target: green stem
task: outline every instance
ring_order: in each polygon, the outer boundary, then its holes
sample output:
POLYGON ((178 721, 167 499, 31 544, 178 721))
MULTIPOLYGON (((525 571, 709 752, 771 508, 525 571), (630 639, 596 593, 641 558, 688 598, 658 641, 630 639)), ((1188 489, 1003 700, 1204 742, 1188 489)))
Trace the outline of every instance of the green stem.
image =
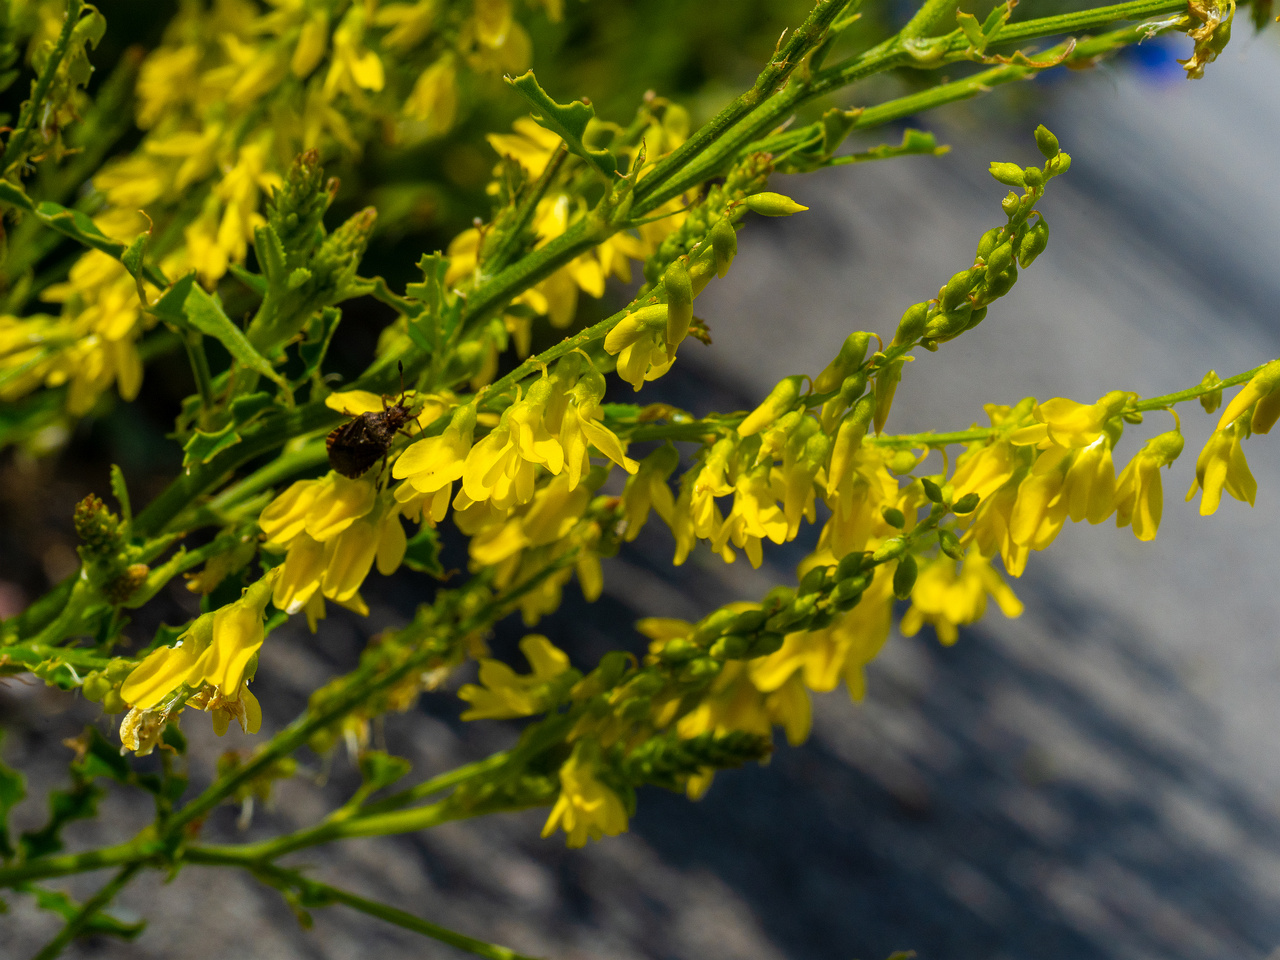
POLYGON ((34 956, 32 960, 53 960, 84 928, 100 910, 107 906, 122 889, 129 883, 142 867, 141 863, 135 862, 122 867, 113 878, 85 903, 59 934, 34 956))
POLYGON ((158 852, 136 841, 125 843, 75 854, 38 858, 14 866, 0 868, 0 888, 12 887, 26 882, 87 872, 142 861, 158 852))
POLYGON ((31 97, 23 104, 15 131, 10 137, 0 158, 0 173, 7 173, 12 165, 19 160, 35 125, 35 118, 43 104, 44 99, 60 65, 66 55, 71 37, 84 6, 83 0, 68 0, 66 16, 58 37, 42 72, 32 89, 31 97))
POLYGON ((798 66, 805 55, 820 43, 828 28, 850 5, 849 0, 822 0, 758 76, 751 89, 740 95, 675 150, 657 162, 651 170, 644 174, 636 189, 633 216, 640 216, 682 191, 666 189, 672 177, 685 171, 693 159, 700 157, 723 136, 773 94, 798 66), (651 202, 650 198, 659 191, 663 197, 662 201, 651 202))
POLYGON ((503 224, 502 234, 493 250, 486 256, 478 256, 478 262, 487 269, 499 270, 506 266, 516 248, 525 238, 525 232, 532 220, 538 205, 568 156, 568 149, 562 142, 555 150, 542 173, 521 200, 514 217, 509 224, 503 224))
POLYGON ((278 889, 293 889, 299 894, 302 907, 312 907, 340 903, 403 928, 429 937, 488 960, 535 960, 507 948, 470 937, 390 906, 305 877, 297 871, 265 864, 246 862, 243 858, 225 855, 202 848, 192 848, 189 856, 190 862, 211 866, 235 866, 248 870, 265 883, 278 889))

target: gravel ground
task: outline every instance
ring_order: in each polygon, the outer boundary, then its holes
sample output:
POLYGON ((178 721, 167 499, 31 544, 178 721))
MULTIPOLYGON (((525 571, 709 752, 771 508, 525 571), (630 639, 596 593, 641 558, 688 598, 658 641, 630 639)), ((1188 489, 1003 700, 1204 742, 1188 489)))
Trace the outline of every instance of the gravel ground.
MULTIPOLYGON (((816 698, 814 737, 801 749, 780 748, 769 766, 722 774, 701 804, 646 790, 629 834, 576 852, 537 837, 543 815, 528 813, 307 853, 319 877, 534 955, 560 958, 879 959, 896 949, 915 949, 923 959, 1270 958, 1280 942, 1280 661, 1275 639, 1280 597, 1272 585, 1280 523, 1280 456, 1265 437, 1246 448, 1261 488, 1257 510, 1229 500, 1211 521, 1179 502, 1210 420, 1186 411, 1187 453, 1167 479, 1166 518, 1154 545, 1111 527, 1068 529, 1015 586, 1028 609, 1016 622, 994 616, 945 649, 928 636, 891 640, 858 707, 840 692, 816 698)), ((1043 204, 1054 234, 1049 249, 978 331, 908 366, 889 429, 960 428, 982 417, 981 403, 1063 395, 1087 400, 1117 386, 1156 395, 1198 381, 1209 365, 1226 375, 1278 354, 1280 194, 1272 161, 1280 148, 1280 58, 1273 37, 1251 41, 1243 28, 1227 54, 1195 85, 1107 70, 1051 87, 1007 133, 991 136, 979 105, 929 119, 953 154, 840 170, 781 185, 813 209, 804 216, 750 227, 731 283, 713 287, 698 306, 716 334, 716 370, 692 361, 660 386, 670 400, 745 407, 781 375, 821 369, 850 328, 890 331, 904 305, 929 296, 962 263, 982 230, 997 222, 1000 190, 984 173, 990 159, 1033 160, 1030 128, 1047 121, 1076 162, 1043 204)), ((304 932, 275 893, 231 873, 188 868, 170 883, 148 875, 120 897, 121 906, 154 919, 134 945, 91 939, 67 952, 73 958, 425 958, 459 954, 333 907, 304 932)), ((594 605, 571 604, 539 627, 590 664, 638 611, 690 617, 786 578, 801 549, 782 550, 759 572, 697 556, 677 573, 666 567, 671 542, 654 529, 607 567, 607 595, 594 605)), ((334 617, 316 638, 277 635, 264 650, 259 689, 272 729, 288 721, 311 688, 350 664, 367 633, 403 619, 415 582, 397 577, 376 587, 369 622, 334 617)), ((386 724, 385 743, 426 774, 486 753, 513 738, 510 726, 458 724, 456 701, 442 694, 386 724)), ((6 742, 6 760, 32 772, 33 794, 55 783, 60 742, 93 715, 82 703, 68 713, 40 687, 0 687, 0 716, 20 734, 6 742)), ((242 834, 229 807, 210 818, 210 839, 251 838, 312 820, 354 785, 348 763, 339 757, 324 788, 300 778, 242 834)), ((27 957, 56 928, 18 896, 3 923, 0 956, 27 957)), ((69 831, 76 845, 116 839, 141 820, 132 797, 112 796, 101 823, 69 831)), ((198 718, 186 724, 201 762, 248 740, 217 741, 198 718)), ((40 814, 29 802, 17 814, 28 825, 40 814)))

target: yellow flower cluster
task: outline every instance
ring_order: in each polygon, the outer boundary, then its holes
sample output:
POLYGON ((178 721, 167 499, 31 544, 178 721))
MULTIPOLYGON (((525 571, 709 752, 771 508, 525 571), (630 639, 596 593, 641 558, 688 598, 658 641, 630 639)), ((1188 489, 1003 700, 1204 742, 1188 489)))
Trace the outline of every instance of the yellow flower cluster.
MULTIPOLYGON (((163 43, 143 60, 136 86, 136 123, 144 133, 140 145, 95 172, 92 184, 105 208, 93 220, 106 236, 128 243, 146 227, 137 211, 144 208, 157 227, 150 253, 169 278, 195 271, 207 286, 245 259, 255 228, 265 223, 260 209, 298 153, 317 148, 323 160, 357 158, 376 131, 402 144, 447 133, 459 115, 458 73, 465 68, 488 73, 516 72, 528 66, 531 45, 508 0, 434 0, 346 4, 340 15, 324 0, 272 0, 267 11, 248 0, 216 0, 209 4, 183 4, 167 28, 163 43), (462 29, 439 29, 451 16, 448 6, 457 6, 462 29)), ((40 387, 70 383, 67 412, 82 415, 113 382, 124 399, 136 397, 143 373, 136 342, 155 320, 141 310, 133 279, 110 256, 90 250, 72 267, 67 281, 44 292, 43 300, 63 304, 61 317, 0 315, 0 399, 14 399, 40 387)), ((49 4, 44 43, 57 33, 62 4, 49 4)))

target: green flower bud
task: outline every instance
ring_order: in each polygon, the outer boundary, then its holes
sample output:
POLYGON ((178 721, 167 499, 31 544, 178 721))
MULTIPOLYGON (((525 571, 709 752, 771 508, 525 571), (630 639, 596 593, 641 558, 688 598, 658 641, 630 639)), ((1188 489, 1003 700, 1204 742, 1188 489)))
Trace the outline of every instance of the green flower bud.
POLYGON ((775 632, 767 632, 761 634, 752 646, 749 654, 752 658, 770 655, 782 647, 786 637, 781 633, 775 632))
POLYGON ((651 672, 643 672, 636 676, 624 686, 624 697, 649 697, 659 692, 667 684, 663 678, 651 672))
MULTIPOLYGON (((846 581, 859 575, 863 568, 868 555, 864 552, 852 552, 841 558, 836 568, 835 577, 836 581, 846 581)), ((860 589, 866 589, 864 584, 860 589)))
POLYGON ((939 545, 942 552, 947 556, 955 560, 963 560, 964 552, 959 540, 952 531, 945 529, 940 529, 938 533, 939 545))
POLYGON ((905 518, 903 513, 900 509, 893 507, 884 507, 881 512, 883 519, 891 526, 898 529, 902 529, 905 525, 905 518))
POLYGON ((129 707, 122 698, 117 688, 112 688, 104 697, 102 701, 102 706, 105 713, 110 714, 117 714, 122 712, 129 707))
POLYGON ((969 320, 964 329, 967 331, 975 327, 984 320, 988 310, 985 306, 973 310, 969 320))
POLYGON ((1065 152, 1060 154, 1049 163, 1049 176, 1057 176, 1065 173, 1070 169, 1071 163, 1071 156, 1065 152))
POLYGON ((768 617, 764 610, 757 609, 744 611, 736 615, 730 624, 731 632, 737 634, 751 634, 761 629, 768 617))
POLYGON ((1045 220, 1041 219, 1029 229, 1019 244, 1018 257, 1019 265, 1024 268, 1028 266, 1043 252, 1047 245, 1049 233, 1049 229, 1045 220))
POLYGON ((1139 411, 1133 410, 1135 411, 1127 411, 1122 414, 1122 419, 1126 422, 1133 425, 1141 425, 1144 421, 1144 415, 1139 411))
POLYGON ((986 258, 985 277, 989 283, 1001 274, 1012 264, 1014 256, 1012 244, 1006 241, 991 251, 990 255, 986 258))
POLYGON ((622 719, 634 722, 647 720, 652 710, 652 701, 647 695, 624 700, 618 707, 618 714, 622 719))
POLYGON ((720 636, 728 632, 735 626, 740 615, 724 609, 715 611, 697 625, 690 636, 690 640, 697 646, 704 646, 720 636))
POLYGON ((919 339, 928 318, 928 303, 917 303, 908 308, 904 313, 901 319, 891 345, 902 345, 912 343, 919 339))
POLYGON ((866 584, 865 579, 859 577, 839 583, 831 594, 831 602, 844 611, 857 604, 864 592, 866 584))
POLYGON ((1000 242, 1004 231, 1004 227, 996 227, 985 232, 980 239, 975 258, 989 262, 989 256, 991 252, 1000 242))
POLYGON ((907 550, 907 541, 901 537, 896 537, 885 541, 872 553, 872 560, 878 563, 886 562, 902 556, 907 550))
POLYGON ((1021 198, 1018 194, 1011 192, 1001 201, 1001 206, 1004 213, 1011 218, 1015 216, 1018 211, 1020 206, 1021 198))
POLYGON ((712 228, 710 232, 710 239, 712 244, 717 275, 722 279, 725 277, 737 252, 737 243, 736 232, 731 222, 726 218, 720 218, 712 228))
POLYGON ((837 355, 814 381, 814 390, 818 393, 827 393, 837 388, 864 360, 872 335, 866 332, 854 332, 847 337, 837 355))
POLYGON ((661 660, 669 664, 678 664, 688 661, 699 653, 699 648, 687 638, 674 638, 666 643, 660 653, 661 660))
POLYGON ((1212 414, 1220 407, 1222 399, 1222 392, 1219 386, 1221 382, 1215 371, 1211 369, 1201 381, 1201 387, 1210 388, 1210 392, 1201 395, 1199 401, 1207 414, 1212 414))
POLYGON ((805 211, 809 209, 786 196, 775 192, 763 192, 746 197, 743 202, 751 211, 761 215, 778 217, 783 216, 789 216, 795 213, 805 211))
POLYGON ((711 656, 721 661, 741 659, 745 656, 749 648, 748 638, 736 634, 732 634, 721 638, 712 645, 709 652, 711 656))
POLYGON ((1017 280, 1017 266, 1011 264, 1006 271, 993 279, 988 279, 983 298, 989 302, 1000 298, 1009 292, 1017 280))
POLYGON ((88 675, 85 679, 82 686, 82 692, 86 699, 92 702, 100 702, 113 688, 113 684, 102 672, 96 672, 88 675))
POLYGON ((958 515, 965 515, 970 513, 975 510, 980 502, 980 496, 976 493, 969 493, 956 502, 952 505, 952 512, 958 515))
POLYGON ((910 554, 905 554, 900 559, 893 578, 893 594, 900 600, 908 600, 917 578, 918 566, 914 557, 910 554))
POLYGON ((965 270, 955 274, 947 283, 940 293, 939 299, 941 311, 952 311, 966 299, 973 284, 973 270, 965 270))
POLYGON ((999 182, 1008 186, 1021 187, 1025 185, 1025 170, 1017 164, 1005 162, 991 162, 989 170, 990 174, 999 182))
POLYGON ((808 571, 801 580, 797 594, 801 596, 816 593, 821 590, 826 581, 828 573, 831 568, 819 565, 808 571))
POLYGON ((742 437, 749 437, 759 432, 780 416, 788 412, 798 399, 804 377, 797 375, 786 378, 777 384, 766 399, 739 425, 737 433, 742 437))
POLYGON ((952 338, 963 332, 968 326, 973 310, 972 303, 965 302, 951 311, 936 314, 925 327, 924 336, 929 339, 937 341, 944 341, 952 338))
POLYGON ((1044 175, 1042 169, 1035 167, 1029 167, 1024 170, 1024 179, 1027 187, 1032 188, 1038 187, 1042 185, 1044 181, 1044 175))
POLYGON ((922 478, 921 483, 925 493, 929 500, 936 504, 941 504, 945 502, 942 490, 935 481, 928 478, 922 478))
POLYGON ((680 673, 680 680, 687 682, 703 682, 711 680, 719 674, 723 668, 723 663, 715 658, 703 656, 691 661, 683 667, 680 673))
POLYGON ((693 318, 693 293, 689 272, 684 259, 677 259, 668 266, 664 274, 663 281, 667 295, 666 342, 668 356, 674 356, 677 347, 686 336, 693 318))
POLYGON ((1055 135, 1043 125, 1039 125, 1035 131, 1035 137, 1038 148, 1046 159, 1054 159, 1060 152, 1059 142, 1055 135))

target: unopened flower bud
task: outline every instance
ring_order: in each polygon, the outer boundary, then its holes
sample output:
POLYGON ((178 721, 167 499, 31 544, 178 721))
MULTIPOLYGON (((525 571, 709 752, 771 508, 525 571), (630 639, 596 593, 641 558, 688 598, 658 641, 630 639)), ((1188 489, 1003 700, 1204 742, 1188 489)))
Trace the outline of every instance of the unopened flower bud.
POLYGON ((664 274, 663 280, 667 295, 666 342, 668 356, 674 356, 676 349, 686 336, 693 318, 693 294, 689 272, 684 259, 677 259, 670 264, 664 274))
POLYGON ((708 656, 703 656, 691 661, 684 666, 680 673, 680 680, 687 682, 705 682, 717 676, 723 668, 723 662, 708 656))
POLYGON ((938 313, 929 321, 924 330, 924 336, 931 340, 940 342, 953 338, 963 332, 967 327, 971 318, 973 308, 971 303, 965 302, 950 311, 938 313))
POLYGON ((1024 268, 1028 266, 1043 252, 1047 245, 1049 233, 1047 223, 1041 218, 1034 226, 1029 229, 1020 242, 1018 252, 1018 264, 1024 268))
POLYGON ((605 335, 604 346, 606 352, 612 355, 620 352, 646 335, 666 325, 668 308, 666 304, 654 304, 638 308, 625 316, 605 335))
POLYGON ((827 575, 830 568, 820 565, 808 571, 801 580, 797 594, 802 596, 820 591, 826 581, 827 575))
POLYGON ((749 645, 747 639, 740 635, 732 634, 721 638, 712 645, 709 652, 712 657, 722 661, 726 660, 741 659, 746 655, 749 645))
POLYGON ((902 556, 907 551, 907 541, 901 537, 895 537, 883 542, 872 554, 872 560, 878 563, 882 563, 902 556))
POLYGON ((1004 162, 991 162, 989 170, 990 174, 999 182, 1009 186, 1020 187, 1025 185, 1025 176, 1023 168, 1016 164, 1004 162))
POLYGON ((844 581, 857 576, 862 571, 868 555, 864 552, 856 551, 842 557, 836 567, 835 578, 839 581, 844 581))
POLYGON ((836 389, 856 368, 860 366, 865 358, 871 337, 869 332, 854 332, 847 337, 837 355, 814 381, 814 391, 818 393, 827 393, 836 389))
POLYGON ((1017 193, 1010 192, 1001 202, 1001 206, 1004 213, 1011 218, 1015 216, 1019 209, 1021 201, 1021 197, 1017 193))
POLYGON ((905 361, 902 357, 882 366, 876 373, 873 395, 875 403, 873 425, 877 435, 881 432, 891 410, 893 401, 905 361))
POLYGON ((901 319, 891 345, 903 345, 913 343, 920 337, 928 318, 928 303, 917 303, 908 308, 904 313, 901 319))
POLYGON ((752 211, 758 214, 776 217, 787 216, 810 209, 789 198, 776 192, 763 192, 746 197, 743 202, 752 211))
POLYGON ((731 222, 726 218, 720 218, 712 228, 709 235, 712 244, 717 275, 722 279, 725 277, 737 252, 737 241, 736 232, 731 222))
POLYGON ((952 512, 958 515, 965 515, 970 513, 977 508, 980 502, 980 498, 977 493, 971 492, 963 497, 952 505, 952 512))
POLYGON ((955 560, 961 560, 964 556, 964 550, 955 534, 951 530, 941 529, 938 532, 939 546, 942 552, 947 556, 955 560))
POLYGON ((895 597, 901 600, 908 600, 917 578, 918 566, 914 556, 908 553, 902 556, 895 571, 893 579, 893 592, 895 597))
POLYGON ((766 656, 775 652, 782 647, 785 638, 784 634, 777 632, 766 632, 759 635, 749 652, 752 658, 766 656))
POLYGON ((884 521, 892 527, 902 529, 905 525, 905 518, 903 512, 899 509, 895 507, 883 507, 881 513, 884 521))
POLYGON ((737 433, 742 437, 749 437, 759 432, 783 414, 787 413, 796 402, 800 394, 803 377, 797 375, 786 378, 777 384, 766 399, 739 425, 737 433))
POLYGON ((1211 369, 1201 381, 1201 386, 1210 390, 1200 396, 1199 401, 1207 414, 1211 414, 1216 411, 1221 404, 1222 398, 1222 392, 1219 385, 1221 381, 1215 371, 1211 369))
POLYGON ((973 283, 973 270, 965 270, 955 274, 942 289, 939 299, 940 307, 943 311, 952 311, 967 298, 973 283))
POLYGON ((984 233, 980 239, 976 253, 975 259, 987 261, 991 252, 1000 243, 1005 231, 1003 227, 998 227, 990 229, 984 233))
POLYGON ((1056 136, 1043 125, 1039 125, 1035 131, 1035 137, 1038 148, 1046 159, 1052 159, 1060 153, 1059 141, 1056 136))
POLYGON ((928 478, 921 478, 922 487, 929 500, 936 504, 941 504, 945 502, 943 492, 936 482, 928 478))
POLYGON ((1012 264, 1014 255, 1011 243, 1006 241, 995 248, 986 259, 985 276, 989 283, 1001 274, 1012 264))
POLYGON ((699 651, 698 647, 687 638, 677 637, 667 642, 661 650, 659 655, 664 662, 671 664, 678 664, 686 662, 696 656, 699 651))
POLYGON ((1030 188, 1040 187, 1044 181, 1043 171, 1039 168, 1035 167, 1027 167, 1024 171, 1024 178, 1026 186, 1030 188))

